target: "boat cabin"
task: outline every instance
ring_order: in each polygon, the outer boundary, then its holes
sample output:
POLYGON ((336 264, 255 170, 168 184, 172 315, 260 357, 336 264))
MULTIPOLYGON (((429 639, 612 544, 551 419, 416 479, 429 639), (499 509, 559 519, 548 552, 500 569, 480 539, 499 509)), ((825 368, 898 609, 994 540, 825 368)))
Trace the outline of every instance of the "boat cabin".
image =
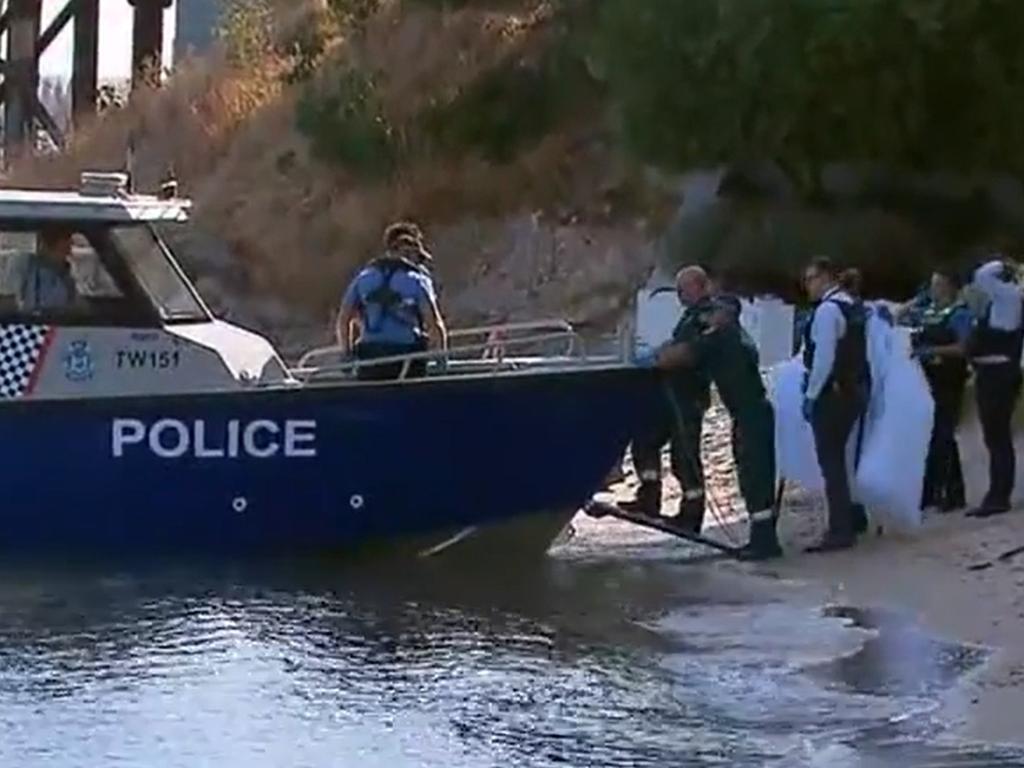
POLYGON ((336 345, 312 349, 290 368, 266 338, 215 317, 182 270, 160 234, 160 228, 187 223, 191 202, 176 197, 128 194, 125 174, 85 173, 78 191, 0 190, 0 401, 198 393, 258 387, 359 385, 357 368, 425 357, 428 377, 509 373, 622 364, 622 355, 587 355, 574 328, 564 320, 542 320, 451 330, 448 349, 362 362, 342 357, 336 345))
POLYGON ((289 382, 288 369, 265 338, 215 318, 182 271, 156 230, 159 225, 186 223, 191 203, 182 199, 127 194, 127 178, 122 174, 86 174, 78 191, 0 190, 0 399, 35 399, 200 392, 289 382))

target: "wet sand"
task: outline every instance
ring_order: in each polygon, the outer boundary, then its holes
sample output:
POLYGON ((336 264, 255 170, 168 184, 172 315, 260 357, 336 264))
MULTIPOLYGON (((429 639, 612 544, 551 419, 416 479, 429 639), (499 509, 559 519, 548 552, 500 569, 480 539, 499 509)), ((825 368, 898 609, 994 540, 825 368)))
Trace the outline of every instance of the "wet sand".
MULTIPOLYGON (((855 550, 825 555, 790 554, 785 561, 760 569, 781 578, 813 582, 822 586, 836 603, 865 606, 892 606, 914 616, 921 624, 946 637, 993 650, 991 660, 948 695, 942 715, 952 724, 951 735, 987 742, 1024 744, 1024 555, 999 562, 998 556, 1024 544, 1024 511, 1016 511, 1002 518, 980 521, 955 514, 927 519, 922 529, 913 537, 867 536, 855 550)), ((808 522, 792 511, 782 523, 784 545, 790 545, 808 522)))
MULTIPOLYGON (((898 609, 934 632, 958 642, 983 647, 991 652, 990 660, 946 696, 940 717, 950 724, 948 737, 988 743, 1024 744, 1024 552, 999 560, 999 556, 1024 545, 1024 508, 987 520, 970 519, 961 513, 927 515, 923 527, 912 534, 873 533, 863 536, 856 549, 823 555, 804 555, 803 548, 824 532, 825 514, 823 499, 796 491, 787 494, 780 522, 780 535, 787 558, 767 564, 744 564, 718 561, 712 567, 736 571, 754 579, 786 582, 788 587, 808 587, 819 590, 824 604, 898 609)), ((705 518, 705 534, 727 541, 746 541, 746 513, 735 491, 726 415, 713 408, 705 427, 703 450, 709 490, 709 510, 705 518)), ((616 499, 630 498, 637 480, 631 474, 609 490, 616 499)), ((673 481, 667 480, 663 505, 665 513, 674 511, 679 495, 673 481)), ((986 455, 970 449, 964 463, 970 465, 984 460, 986 455)))

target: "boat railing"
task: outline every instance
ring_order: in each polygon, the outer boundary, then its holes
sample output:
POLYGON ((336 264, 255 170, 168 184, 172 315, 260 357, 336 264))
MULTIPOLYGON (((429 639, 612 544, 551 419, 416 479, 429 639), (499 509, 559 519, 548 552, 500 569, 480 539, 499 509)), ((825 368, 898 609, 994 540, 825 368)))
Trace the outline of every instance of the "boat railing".
POLYGON ((496 324, 451 330, 448 335, 448 348, 365 360, 345 356, 341 347, 335 344, 307 351, 290 371, 297 380, 312 383, 355 378, 361 368, 399 364, 403 366, 399 378, 405 378, 415 362, 424 361, 430 376, 478 373, 495 373, 526 368, 560 368, 618 360, 619 356, 596 357, 588 354, 580 336, 571 323, 561 319, 496 324))

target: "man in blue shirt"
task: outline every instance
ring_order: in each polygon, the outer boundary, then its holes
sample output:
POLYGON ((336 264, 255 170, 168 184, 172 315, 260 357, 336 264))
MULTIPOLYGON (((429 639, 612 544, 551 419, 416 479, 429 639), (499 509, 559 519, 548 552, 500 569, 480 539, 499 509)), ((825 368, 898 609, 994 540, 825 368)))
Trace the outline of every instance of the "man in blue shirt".
POLYGON ((931 279, 928 304, 917 303, 912 342, 915 356, 919 359, 930 386, 935 406, 932 434, 926 466, 921 508, 936 507, 945 512, 962 509, 965 505, 965 488, 956 436, 968 374, 967 359, 967 345, 973 322, 969 309, 959 298, 961 283, 955 271, 939 269, 934 272, 931 279))
MULTIPOLYGON (((345 293, 337 321, 337 341, 344 355, 354 352, 356 359, 366 361, 427 351, 432 340, 436 348, 447 348, 447 332, 437 301, 433 281, 423 265, 429 262, 429 257, 411 225, 399 224, 390 226, 385 234, 385 255, 373 261, 358 274, 345 293), (359 338, 353 347, 350 328, 355 320, 360 328, 359 338)), ((362 366, 358 370, 359 378, 366 380, 384 380, 425 375, 426 359, 413 360, 362 366)))
POLYGON ((77 299, 77 292, 69 261, 72 247, 72 233, 63 227, 44 228, 38 235, 37 253, 31 255, 25 264, 18 283, 17 300, 18 310, 26 312, 38 312, 63 309, 75 303, 77 299))

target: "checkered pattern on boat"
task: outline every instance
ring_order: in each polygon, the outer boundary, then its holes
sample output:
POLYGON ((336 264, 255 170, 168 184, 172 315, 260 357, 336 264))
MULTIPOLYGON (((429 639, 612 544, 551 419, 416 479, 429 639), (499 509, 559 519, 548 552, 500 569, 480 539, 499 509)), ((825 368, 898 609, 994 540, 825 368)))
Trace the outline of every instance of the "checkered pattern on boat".
POLYGON ((24 325, 0 325, 0 400, 20 397, 27 393, 33 381, 37 366, 42 364, 41 358, 47 344, 49 330, 48 326, 24 325))

